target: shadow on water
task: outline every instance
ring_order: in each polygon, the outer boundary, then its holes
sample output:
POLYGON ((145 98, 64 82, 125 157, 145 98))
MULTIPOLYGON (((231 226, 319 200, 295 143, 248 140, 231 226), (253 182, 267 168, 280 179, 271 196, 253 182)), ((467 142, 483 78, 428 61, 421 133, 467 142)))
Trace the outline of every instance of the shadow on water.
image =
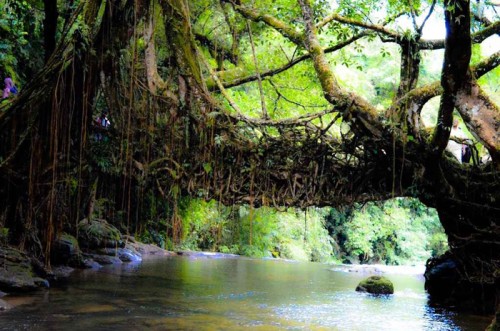
POLYGON ((62 287, 48 290, 26 298, 3 298, 11 302, 19 302, 16 308, 0 314, 0 330, 249 330, 483 330, 489 323, 489 318, 454 313, 447 310, 429 307, 424 289, 422 276, 414 273, 395 269, 368 272, 384 272, 394 283, 396 293, 392 296, 374 296, 353 291, 358 282, 369 275, 346 266, 334 266, 323 264, 241 258, 208 258, 201 256, 183 256, 148 260, 138 264, 105 267, 97 271, 80 271, 74 274, 70 282, 62 287))

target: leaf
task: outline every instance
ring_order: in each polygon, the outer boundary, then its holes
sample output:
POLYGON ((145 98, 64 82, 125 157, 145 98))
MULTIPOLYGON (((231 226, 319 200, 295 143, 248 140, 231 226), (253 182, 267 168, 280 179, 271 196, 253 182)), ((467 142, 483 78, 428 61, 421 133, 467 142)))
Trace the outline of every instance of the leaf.
POLYGON ((341 133, 345 135, 346 134, 350 131, 350 125, 347 123, 343 122, 341 125, 341 133))
POLYGON ((203 163, 203 167, 206 173, 208 174, 212 172, 212 167, 211 163, 203 163))

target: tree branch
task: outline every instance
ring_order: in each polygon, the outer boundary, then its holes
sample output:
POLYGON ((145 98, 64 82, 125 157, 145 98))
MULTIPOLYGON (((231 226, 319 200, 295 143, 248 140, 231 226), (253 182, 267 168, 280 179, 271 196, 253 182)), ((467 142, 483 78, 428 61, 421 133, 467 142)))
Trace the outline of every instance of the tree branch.
POLYGON ((431 16, 434 11, 434 10, 437 0, 433 0, 432 4, 427 15, 423 21, 421 25, 417 30, 419 34, 421 34, 423 29, 424 28, 426 23, 431 16))
POLYGON ((366 23, 353 19, 342 16, 335 13, 332 14, 324 18, 321 22, 316 25, 316 29, 320 29, 331 21, 335 21, 346 24, 365 28, 385 35, 394 38, 395 40, 401 37, 397 33, 387 28, 383 25, 366 23))
MULTIPOLYGON (((497 21, 484 29, 475 33, 471 35, 471 39, 473 43, 480 43, 491 36, 495 34, 500 34, 500 21, 497 21)), ((432 50, 441 49, 445 47, 445 40, 420 40, 419 44, 419 48, 423 50, 432 50)))
POLYGON ((455 107, 455 100, 458 92, 465 87, 467 71, 469 66, 471 55, 470 10, 468 0, 458 0, 454 2, 450 0, 445 0, 444 4, 445 12, 445 20, 447 32, 445 42, 445 47, 444 62, 441 77, 441 84, 443 88, 443 92, 438 113, 438 120, 434 132, 432 143, 437 155, 441 155, 447 144, 450 134, 453 116, 452 114, 455 107))
POLYGON ((196 40, 200 42, 200 44, 208 48, 213 57, 216 58, 221 57, 222 60, 226 59, 235 65, 238 65, 238 55, 233 52, 233 49, 229 49, 221 42, 216 42, 212 40, 206 36, 200 33, 195 31, 194 34, 196 40))
POLYGON ((236 11, 246 18, 251 20, 255 22, 263 22, 276 30, 284 36, 294 43, 298 45, 302 44, 303 34, 298 31, 293 27, 288 25, 284 22, 278 19, 271 15, 264 13, 260 12, 256 9, 243 6, 233 0, 223 0, 231 3, 236 11))
MULTIPOLYGON (((393 107, 401 107, 405 104, 413 104, 420 113, 421 109, 430 99, 443 93, 443 89, 439 81, 435 82, 412 90, 401 98, 397 100, 393 107)), ((500 65, 500 50, 482 61, 475 66, 470 68, 473 77, 478 79, 500 65)))
MULTIPOLYGON (((242 72, 240 68, 217 73, 218 76, 221 80, 224 87, 228 88, 237 86, 257 80, 257 75, 253 73, 249 74, 246 72, 242 72)), ((296 58, 279 68, 271 69, 260 74, 261 78, 271 77, 285 71, 306 60, 312 58, 309 53, 296 58)), ((337 51, 362 38, 371 34, 368 30, 361 33, 335 45, 323 49, 323 53, 329 53, 337 51)), ((216 89, 213 81, 209 80, 207 82, 207 86, 212 90, 216 89)))
POLYGON ((500 162, 500 108, 493 103, 476 82, 471 80, 469 87, 460 89, 456 97, 455 106, 466 124, 469 130, 474 136, 478 140, 486 147, 492 157, 493 162, 498 165, 500 162))
MULTIPOLYGON (((395 109, 405 109, 407 120, 411 120, 414 125, 413 132, 414 137, 419 138, 421 137, 420 130, 420 114, 423 107, 430 99, 443 93, 443 89, 439 81, 435 82, 422 87, 414 89, 395 102, 392 106, 395 109)), ((470 69, 471 76, 478 79, 487 73, 500 65, 500 50, 470 69)), ((478 140, 482 141, 487 139, 478 138, 478 140)), ((479 127, 474 128, 470 127, 471 130, 475 130, 479 127)), ((469 120, 465 119, 463 120, 466 122, 469 120)))
POLYGON ((377 113, 375 109, 363 99, 356 95, 342 91, 327 61, 322 48, 316 35, 316 29, 314 23, 312 10, 308 0, 298 0, 300 5, 305 26, 305 32, 304 45, 311 56, 316 73, 322 87, 326 100, 332 104, 338 112, 343 112, 344 120, 351 122, 356 129, 370 136, 380 137, 383 130, 377 118, 377 113))

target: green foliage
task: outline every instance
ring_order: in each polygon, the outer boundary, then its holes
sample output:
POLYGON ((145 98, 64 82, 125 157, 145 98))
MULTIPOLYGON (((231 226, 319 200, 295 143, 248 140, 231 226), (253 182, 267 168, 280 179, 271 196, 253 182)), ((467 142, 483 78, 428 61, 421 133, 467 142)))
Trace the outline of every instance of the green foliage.
POLYGON ((447 248, 447 239, 441 226, 435 210, 429 209, 415 199, 399 198, 380 203, 371 203, 342 211, 332 209, 328 218, 329 231, 339 243, 344 260, 353 262, 370 263, 374 262, 392 264, 422 263, 430 257, 444 253, 447 248))
POLYGON ((0 0, 0 71, 2 76, 11 76, 19 86, 21 80, 28 78, 38 70, 42 66, 44 53, 41 36, 42 36, 42 13, 37 8, 40 4, 36 1, 22 1, 0 0))
POLYGON ((179 204, 179 215, 183 222, 182 243, 176 248, 194 250, 205 250, 259 257, 271 256, 297 260, 325 262, 330 261, 346 261, 368 263, 405 264, 423 263, 428 257, 440 255, 447 250, 447 238, 440 224, 436 211, 428 208, 415 199, 401 198, 378 203, 368 203, 364 205, 341 209, 329 208, 310 208, 306 211, 291 209, 285 212, 279 212, 273 208, 265 207, 253 209, 248 206, 225 207, 214 201, 207 202, 202 200, 183 198, 179 204))
POLYGON ((95 201, 94 204, 93 215, 92 213, 91 219, 106 219, 106 215, 107 215, 110 208, 111 203, 108 199, 104 198, 100 198, 95 201))
POLYGON ((179 213, 183 223, 183 231, 182 242, 178 248, 184 249, 216 251, 258 257, 272 256, 299 260, 316 261, 332 261, 332 240, 324 226, 324 220, 325 210, 311 209, 307 212, 296 210, 290 210, 286 212, 279 212, 272 208, 266 207, 255 209, 245 206, 225 207, 213 201, 207 202, 202 200, 182 199, 179 205, 179 213))
POLYGON ((7 244, 9 241, 9 229, 4 227, 0 227, 0 244, 7 244))

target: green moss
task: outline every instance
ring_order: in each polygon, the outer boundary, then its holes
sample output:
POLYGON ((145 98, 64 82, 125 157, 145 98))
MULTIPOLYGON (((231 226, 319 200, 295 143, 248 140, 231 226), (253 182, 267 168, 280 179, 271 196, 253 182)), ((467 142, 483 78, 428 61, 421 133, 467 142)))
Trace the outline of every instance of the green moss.
POLYGON ((356 291, 372 293, 373 294, 394 294, 394 288, 392 282, 388 279, 382 276, 371 276, 366 279, 360 282, 356 288, 356 291))
POLYGON ((84 247, 88 247, 92 248, 99 247, 112 247, 120 244, 121 240, 121 235, 118 229, 113 226, 109 224, 104 220, 94 220, 89 222, 85 219, 79 223, 79 232, 78 236, 79 244, 84 247))
POLYGON ((65 233, 64 233, 60 235, 60 240, 70 243, 73 247, 77 248, 79 247, 77 239, 73 236, 69 234, 65 233))
POLYGON ((499 309, 496 314, 495 317, 492 322, 487 328, 486 331, 500 331, 500 327, 499 323, 500 319, 500 306, 499 309))

